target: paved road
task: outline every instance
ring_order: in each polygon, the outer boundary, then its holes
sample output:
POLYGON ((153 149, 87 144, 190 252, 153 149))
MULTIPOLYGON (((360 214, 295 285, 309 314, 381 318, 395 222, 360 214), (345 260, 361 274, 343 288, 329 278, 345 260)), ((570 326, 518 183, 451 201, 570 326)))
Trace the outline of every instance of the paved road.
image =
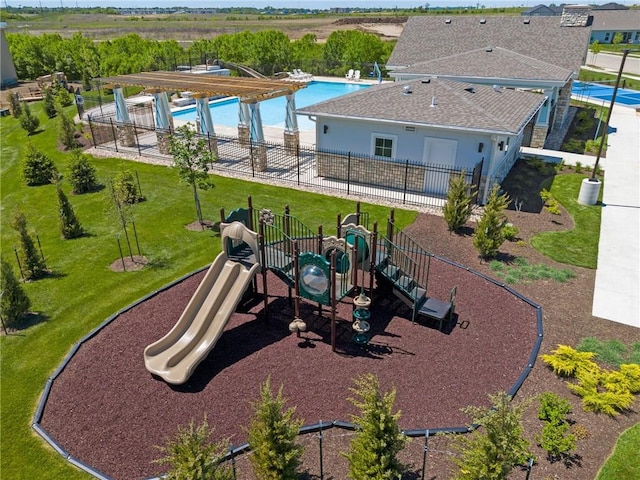
MULTIPOLYGON (((622 55, 611 54, 607 53, 600 53, 595 55, 589 51, 587 58, 587 63, 594 65, 600 68, 614 72, 618 72, 619 71, 622 55)), ((640 76, 640 57, 628 55, 625 64, 623 72, 628 74, 640 76)), ((640 49, 640 45, 637 45, 631 48, 640 49)))

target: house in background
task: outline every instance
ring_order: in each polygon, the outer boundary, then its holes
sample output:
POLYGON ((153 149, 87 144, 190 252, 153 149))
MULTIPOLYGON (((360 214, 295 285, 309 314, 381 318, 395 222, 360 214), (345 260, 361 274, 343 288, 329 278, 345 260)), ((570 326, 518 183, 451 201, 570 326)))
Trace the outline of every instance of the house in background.
POLYGON ((626 10, 594 10, 591 13, 593 17, 590 40, 591 43, 596 40, 602 44, 612 44, 616 33, 622 34, 622 43, 627 44, 640 44, 640 9, 626 10))
POLYGON ((540 4, 533 7, 527 9, 521 12, 521 16, 558 16, 562 15, 564 4, 558 6, 554 5, 547 6, 543 4, 540 4))
POLYGON ((316 118, 317 175, 322 177, 344 180, 350 175, 351 181, 391 188, 407 188, 412 191, 443 197, 448 189, 449 168, 465 169, 469 173, 478 164, 482 164, 482 178, 479 199, 484 202, 492 184, 501 182, 517 159, 520 145, 527 129, 536 119, 546 97, 541 94, 435 78, 381 84, 344 96, 299 109, 296 113, 316 118), (345 162, 335 162, 335 152, 350 152, 369 158, 356 160, 345 154, 345 162), (347 171, 348 162, 359 162, 347 171), (442 171, 447 178, 439 178, 438 170, 442 171), (332 154, 323 156, 322 151, 332 154))
POLYGON ((506 87, 542 92, 546 95, 548 111, 541 112, 529 141, 531 146, 542 147, 546 137, 551 130, 562 130, 566 125, 573 79, 586 59, 589 41, 591 20, 589 6, 564 6, 562 17, 500 17, 456 16, 449 18, 438 16, 417 16, 409 19, 386 66, 392 77, 403 81, 408 74, 413 78, 443 75, 447 78, 482 84, 495 84, 506 87), (488 63, 478 62, 478 55, 482 56, 488 63))
POLYGON ((0 22, 0 65, 1 75, 0 88, 12 87, 13 86, 18 85, 18 80, 14 63, 7 42, 4 31, 7 25, 5 22, 0 22))

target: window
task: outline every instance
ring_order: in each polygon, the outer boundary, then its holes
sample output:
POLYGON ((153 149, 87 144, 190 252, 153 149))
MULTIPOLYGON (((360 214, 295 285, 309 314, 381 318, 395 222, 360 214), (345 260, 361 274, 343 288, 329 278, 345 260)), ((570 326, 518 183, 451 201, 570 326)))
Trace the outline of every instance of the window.
POLYGON ((397 137, 394 135, 389 135, 373 133, 372 136, 372 152, 374 156, 384 157, 389 158, 394 158, 395 156, 396 143, 397 137))
POLYGON ((605 35, 604 41, 607 42, 610 40, 610 32, 607 32, 605 35))

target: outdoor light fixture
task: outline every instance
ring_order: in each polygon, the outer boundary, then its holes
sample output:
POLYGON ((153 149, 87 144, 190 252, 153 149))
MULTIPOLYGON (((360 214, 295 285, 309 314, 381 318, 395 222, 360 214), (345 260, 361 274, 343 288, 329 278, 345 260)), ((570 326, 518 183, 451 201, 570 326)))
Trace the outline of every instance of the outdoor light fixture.
POLYGON ((478 152, 480 153, 482 152, 484 147, 484 143, 482 142, 480 142, 478 146, 478 152))
POLYGON ((498 147, 500 151, 503 151, 504 149, 504 141, 501 141, 498 143, 498 147))
POLYGON ((325 134, 327 134, 328 130, 328 125, 324 125, 323 128, 324 135, 325 134))

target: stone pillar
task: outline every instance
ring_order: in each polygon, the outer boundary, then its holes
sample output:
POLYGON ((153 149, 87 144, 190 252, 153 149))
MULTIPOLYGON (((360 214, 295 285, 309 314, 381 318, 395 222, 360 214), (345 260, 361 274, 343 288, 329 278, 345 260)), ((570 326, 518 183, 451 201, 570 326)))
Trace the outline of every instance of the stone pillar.
POLYGON ((161 154, 168 155, 170 154, 170 147, 169 149, 170 142, 171 132, 167 130, 156 130, 158 149, 161 154))
POLYGON ((546 125, 534 125, 530 143, 529 147, 538 148, 543 148, 546 140, 548 129, 546 125))
POLYGON ((211 136, 208 137, 208 142, 210 151, 215 157, 217 160, 218 156, 218 151, 217 138, 214 136, 209 135, 211 136))
POLYGON ((300 143, 299 138, 299 131, 290 131, 284 130, 284 141, 285 151, 290 154, 294 155, 297 153, 299 144, 300 143))
POLYGON ((253 164, 254 169, 259 172, 263 172, 267 170, 267 155, 266 146, 262 145, 255 146, 255 145, 251 147, 251 160, 253 164))
POLYGON ((131 147, 135 145, 135 133, 133 125, 120 125, 117 127, 118 135, 118 139, 121 147, 131 147))
POLYGON ((249 126, 245 124, 239 124, 238 127, 238 137, 239 141, 242 146, 249 146, 250 132, 249 126))
POLYGON ((554 130, 563 128, 566 124, 570 103, 571 91, 572 85, 572 81, 570 81, 560 89, 558 93, 558 97, 556 107, 556 111, 553 122, 553 128, 554 130))

